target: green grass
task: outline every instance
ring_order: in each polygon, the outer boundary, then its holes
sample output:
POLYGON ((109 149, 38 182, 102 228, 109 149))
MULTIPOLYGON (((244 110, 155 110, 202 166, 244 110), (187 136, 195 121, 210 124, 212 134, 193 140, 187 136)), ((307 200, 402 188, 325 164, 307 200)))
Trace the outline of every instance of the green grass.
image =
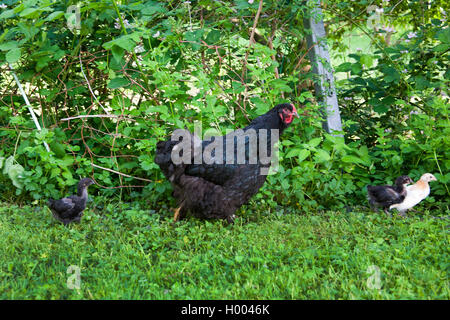
POLYGON ((119 208, 108 205, 102 210, 87 210, 81 224, 66 227, 53 220, 47 208, 21 207, 2 203, 0 209, 0 299, 400 299, 449 299, 449 279, 448 220, 438 220, 419 213, 405 220, 397 217, 388 220, 384 215, 370 212, 356 212, 295 213, 280 215, 261 209, 251 214, 242 210, 234 225, 227 225, 219 221, 202 221, 191 218, 173 225, 170 211, 161 209, 161 213, 137 208, 119 208), (67 289, 67 268, 72 265, 81 267, 81 289, 67 289), (377 266, 381 273, 381 289, 368 289, 367 280, 372 275, 366 271, 371 264, 377 266))

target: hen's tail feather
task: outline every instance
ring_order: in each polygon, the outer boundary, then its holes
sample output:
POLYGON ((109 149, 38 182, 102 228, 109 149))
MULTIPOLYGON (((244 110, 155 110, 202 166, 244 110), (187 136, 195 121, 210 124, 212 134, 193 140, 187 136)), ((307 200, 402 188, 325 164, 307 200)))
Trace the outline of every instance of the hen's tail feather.
POLYGON ((159 165, 166 178, 170 178, 175 170, 175 166, 172 161, 171 157, 172 151, 175 145, 179 143, 179 141, 172 141, 161 141, 157 143, 157 147, 155 159, 155 163, 159 165))
POLYGON ((370 200, 374 200, 375 196, 375 193, 374 195, 376 188, 376 186, 374 186, 368 185, 367 187, 367 191, 368 199, 370 200))

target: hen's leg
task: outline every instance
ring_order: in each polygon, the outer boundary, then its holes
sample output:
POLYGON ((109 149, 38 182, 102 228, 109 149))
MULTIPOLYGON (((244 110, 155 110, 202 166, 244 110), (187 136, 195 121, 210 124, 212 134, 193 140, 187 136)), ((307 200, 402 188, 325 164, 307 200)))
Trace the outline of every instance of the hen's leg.
POLYGON ((370 199, 369 200, 370 209, 374 212, 378 212, 378 207, 374 201, 370 199))
POLYGON ((175 213, 173 219, 174 222, 178 221, 180 217, 180 214, 181 206, 175 210, 175 213))
POLYGON ((233 213, 232 215, 227 217, 226 219, 229 224, 234 224, 234 221, 236 217, 233 213))
POLYGON ((184 205, 185 203, 186 202, 182 201, 178 208, 175 210, 173 220, 175 222, 181 220, 185 217, 186 213, 184 209, 184 205))

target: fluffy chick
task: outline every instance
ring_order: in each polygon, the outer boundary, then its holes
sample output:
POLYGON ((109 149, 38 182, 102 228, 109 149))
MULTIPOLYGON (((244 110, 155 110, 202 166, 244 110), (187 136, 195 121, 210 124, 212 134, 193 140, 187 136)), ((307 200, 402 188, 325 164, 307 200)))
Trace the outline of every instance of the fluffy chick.
POLYGON ((409 176, 401 176, 396 179, 394 186, 387 185, 381 186, 374 186, 368 185, 367 187, 369 202, 372 209, 375 207, 382 207, 385 213, 390 216, 388 209, 391 205, 396 204, 401 202, 405 199, 406 193, 406 186, 413 182, 409 176))
POLYGON ((424 173, 421 177, 417 182, 411 185, 406 187, 406 196, 404 200, 400 203, 392 204, 389 209, 394 209, 394 208, 398 210, 401 216, 405 216, 406 211, 412 208, 424 199, 430 194, 430 190, 429 183, 431 181, 437 181, 434 175, 430 173, 424 173))
POLYGON ((48 200, 47 204, 53 214, 54 218, 66 225, 72 222, 80 222, 83 214, 83 210, 86 208, 86 204, 88 196, 87 188, 91 185, 96 183, 92 179, 88 178, 82 178, 78 184, 77 195, 73 195, 68 197, 57 200, 51 199, 48 200))

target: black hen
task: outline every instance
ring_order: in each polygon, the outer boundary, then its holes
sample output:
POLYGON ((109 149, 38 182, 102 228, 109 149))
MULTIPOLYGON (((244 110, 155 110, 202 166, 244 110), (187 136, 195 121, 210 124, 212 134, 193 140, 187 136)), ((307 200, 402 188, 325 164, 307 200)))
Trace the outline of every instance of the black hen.
POLYGON ((176 211, 174 219, 184 218, 188 212, 197 217, 209 219, 225 219, 229 222, 233 222, 235 211, 248 201, 264 184, 272 155, 272 147, 282 133, 292 122, 294 116, 299 117, 295 108, 292 104, 279 104, 265 114, 254 119, 247 127, 235 131, 223 137, 214 137, 203 141, 189 133, 191 142, 190 157, 180 164, 174 163, 172 154, 183 154, 186 150, 181 148, 180 141, 162 141, 157 144, 155 162, 159 165, 165 176, 171 182, 174 189, 173 195, 178 201, 180 207, 176 211), (206 160, 205 155, 207 150, 211 151, 209 160, 206 160), (200 162, 193 161, 200 154, 200 162), (210 147, 214 144, 218 149, 210 147), (218 151, 219 147, 222 151, 218 151))
POLYGON ((57 200, 49 199, 47 204, 55 218, 66 225, 72 222, 80 222, 81 218, 83 214, 83 210, 85 209, 88 196, 87 187, 95 183, 92 179, 88 178, 82 178, 78 184, 77 196, 75 195, 57 200))
POLYGON ((405 199, 406 195, 406 186, 411 183, 414 183, 409 176, 401 176, 396 179, 394 186, 384 185, 386 186, 372 186, 368 185, 367 188, 369 200, 370 205, 372 209, 375 207, 382 207, 385 213, 389 215, 388 209, 391 205, 395 204, 400 203, 405 199))

